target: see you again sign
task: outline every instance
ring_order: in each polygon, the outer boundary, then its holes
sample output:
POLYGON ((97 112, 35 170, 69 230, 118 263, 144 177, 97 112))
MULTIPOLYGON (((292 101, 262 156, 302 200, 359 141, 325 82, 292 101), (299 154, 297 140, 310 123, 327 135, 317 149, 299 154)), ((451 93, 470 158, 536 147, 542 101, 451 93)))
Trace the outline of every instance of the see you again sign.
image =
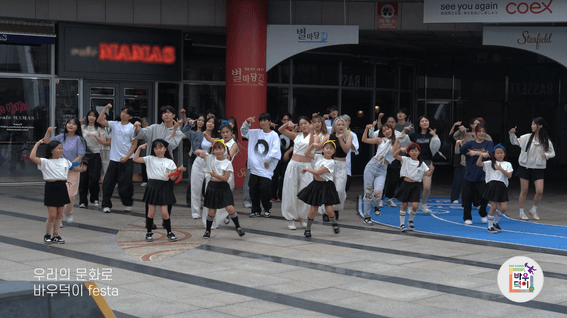
POLYGON ((492 1, 482 0, 425 0, 424 5, 424 23, 500 23, 504 22, 513 23, 538 22, 567 22, 567 1, 559 0, 496 0, 492 1))

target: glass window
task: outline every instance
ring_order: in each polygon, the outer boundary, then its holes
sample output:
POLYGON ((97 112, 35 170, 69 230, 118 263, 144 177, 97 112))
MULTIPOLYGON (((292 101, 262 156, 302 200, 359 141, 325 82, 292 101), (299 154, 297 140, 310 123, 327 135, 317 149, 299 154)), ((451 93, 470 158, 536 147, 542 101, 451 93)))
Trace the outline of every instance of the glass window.
POLYGON ((355 64, 343 63, 342 71, 341 86, 346 87, 361 87, 372 88, 374 87, 373 78, 373 65, 367 65, 369 64, 361 65, 355 64))
MULTIPOLYGON (((163 106, 167 105, 171 106, 176 110, 176 114, 179 118, 180 115, 179 110, 179 85, 174 83, 158 83, 158 118, 159 116, 159 109, 163 106)), ((161 117, 157 119, 158 124, 162 122, 161 117)))
POLYGON ((286 60, 273 67, 268 71, 267 75, 268 79, 268 83, 287 84, 289 83, 290 77, 290 60, 286 60))
POLYGON ((400 88, 406 90, 413 90, 415 86, 415 67, 411 66, 402 65, 400 68, 400 88))
POLYGON ((268 87, 267 92, 267 112, 271 114, 273 120, 272 121, 279 124, 283 113, 288 111, 289 93, 289 88, 272 87, 268 87))
POLYGON ((226 75, 226 57, 224 48, 218 48, 194 46, 190 54, 185 54, 184 59, 184 80, 222 81, 225 81, 226 75))
POLYGON ((37 74, 51 74, 51 45, 46 44, 40 45, 20 45, 0 44, 0 72, 22 73, 37 74))
POLYGON ((194 118, 199 114, 203 114, 211 109, 221 118, 225 118, 225 85, 189 84, 184 84, 184 101, 183 106, 187 111, 187 117, 194 118))
POLYGON ((293 108, 292 115, 296 118, 303 115, 310 117, 314 113, 319 112, 323 113, 325 109, 333 105, 338 105, 337 101, 338 91, 337 89, 326 89, 304 88, 295 88, 293 92, 293 108))
POLYGON ((376 88, 396 88, 398 81, 398 67, 394 65, 376 65, 376 79, 377 83, 376 88))
POLYGON ((342 101, 340 114, 343 115, 345 114, 351 116, 351 128, 364 130, 365 126, 373 121, 374 105, 372 105, 372 99, 373 91, 349 90, 342 89, 342 101))
MULTIPOLYGON (((376 105, 380 107, 379 109, 379 113, 384 113, 386 118, 384 118, 383 121, 384 123, 387 117, 391 116, 395 116, 397 112, 397 106, 396 99, 397 93, 392 91, 376 91, 376 105)), ((375 114, 374 119, 377 118, 378 114, 375 114)), ((408 108, 408 112, 412 110, 408 108)))
MULTIPOLYGON (((56 84, 56 118, 55 116, 57 130, 57 134, 64 133, 65 125, 66 121, 71 118, 78 117, 78 100, 79 96, 78 87, 78 80, 62 80, 60 79, 58 84, 56 84)), ((105 105, 109 102, 107 102, 103 105, 105 105)))
MULTIPOLYGON (((42 176, 36 165, 29 161, 29 155, 35 143, 43 137, 47 129, 49 121, 50 80, 42 79, 0 78, 0 182, 17 182, 42 181, 42 176)), ((38 155, 43 156, 42 152, 38 150, 38 155)), ((43 146, 40 150, 44 150, 43 146)))
POLYGON ((324 85, 330 85, 337 86, 339 83, 339 63, 334 61, 328 62, 324 61, 314 61, 299 59, 294 59, 293 62, 294 66, 293 79, 294 84, 324 85))
POLYGON ((93 96, 115 96, 115 88, 111 87, 91 87, 90 91, 90 95, 93 96))

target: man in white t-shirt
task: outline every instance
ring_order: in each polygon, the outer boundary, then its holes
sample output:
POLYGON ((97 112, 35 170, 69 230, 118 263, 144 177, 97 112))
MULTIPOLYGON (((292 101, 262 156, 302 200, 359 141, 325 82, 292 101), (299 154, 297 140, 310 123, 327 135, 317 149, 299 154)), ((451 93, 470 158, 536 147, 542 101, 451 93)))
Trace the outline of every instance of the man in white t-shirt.
POLYGON ((271 117, 269 113, 264 113, 259 116, 259 121, 261 129, 248 129, 255 120, 254 117, 250 117, 242 123, 241 132, 241 136, 248 139, 248 167, 250 170, 249 188, 252 205, 250 217, 260 216, 261 209, 260 202, 264 208, 264 217, 269 217, 271 214, 271 181, 274 170, 281 157, 280 142, 278 134, 270 129, 271 117))
POLYGON ((109 158, 110 159, 108 167, 104 177, 102 186, 103 194, 102 208, 104 213, 110 213, 112 206, 111 198, 116 184, 118 182, 118 192, 126 211, 131 211, 133 203, 133 168, 134 164, 132 159, 138 143, 135 137, 134 127, 130 122, 134 114, 134 109, 131 107, 125 107, 120 114, 120 121, 107 121, 104 115, 108 109, 112 108, 112 104, 107 104, 101 112, 97 120, 103 127, 111 127, 113 134, 109 158))

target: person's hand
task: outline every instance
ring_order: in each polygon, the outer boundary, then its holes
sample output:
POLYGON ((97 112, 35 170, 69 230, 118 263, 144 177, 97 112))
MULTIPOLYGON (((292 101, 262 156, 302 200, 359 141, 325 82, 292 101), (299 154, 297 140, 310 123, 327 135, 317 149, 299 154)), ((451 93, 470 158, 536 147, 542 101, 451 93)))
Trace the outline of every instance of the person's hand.
POLYGON ((253 124, 251 123, 255 122, 255 116, 251 116, 253 117, 249 117, 245 120, 250 124, 253 124))
POLYGON ((110 109, 114 107, 111 105, 113 104, 109 103, 103 108, 108 109, 110 109))
POLYGON ((487 158, 491 155, 487 152, 483 152, 479 155, 482 156, 483 158, 487 158))
POLYGON ((547 159, 546 156, 547 155, 543 152, 542 151, 541 156, 543 159, 547 159))
POLYGON ((80 119, 79 120, 80 124, 83 124, 86 118, 84 117, 80 119))
POLYGON ((319 112, 315 113, 313 113, 312 115, 312 119, 313 118, 319 115, 321 113, 319 112))
POLYGON ((140 149, 146 149, 147 147, 147 143, 145 143, 141 145, 137 148, 140 149))
POLYGON ((370 129, 376 124, 372 123, 374 124, 370 124, 366 125, 366 129, 370 129))
POLYGON ((516 133, 517 126, 513 127, 515 128, 510 129, 509 133, 516 133))
POLYGON ((466 127, 462 126, 460 126, 459 129, 462 133, 466 132, 466 127))
POLYGON ((125 157, 121 157, 120 160, 121 163, 125 163, 127 162, 129 158, 128 156, 123 156, 125 157))
POLYGON ((207 153, 205 153, 204 151, 200 153, 199 156, 204 159, 207 155, 207 153))
POLYGON ((436 129, 433 129, 429 128, 429 132, 432 136, 436 136, 436 129))
POLYGON ((51 133, 52 132, 58 127, 53 126, 55 127, 48 127, 47 132, 51 133))
POLYGON ((456 145, 461 146, 462 146, 462 145, 464 141, 464 139, 462 140, 458 140, 456 141, 456 145))
POLYGON ((400 147, 400 152, 407 153, 407 148, 403 147, 401 149, 400 147))
POLYGON ((277 126, 277 124, 273 122, 271 122, 270 124, 270 128, 271 127, 275 129, 277 126))
POLYGON ((462 121, 459 121, 455 122, 453 126, 458 126, 462 124, 462 121))
POLYGON ((137 121, 133 124, 135 130, 139 130, 141 126, 141 122, 137 121))
POLYGON ((409 125, 403 129, 408 131, 412 129, 413 129, 413 125, 411 124, 409 125))
POLYGON ((182 119, 178 119, 178 120, 173 119, 173 128, 174 130, 181 126, 183 124, 182 119))
POLYGON ((307 168, 302 168, 301 173, 303 174, 307 172, 307 168))
POLYGON ((37 140, 37 144, 43 144, 44 143, 44 139, 43 138, 38 141, 37 140))
POLYGON ((432 174, 433 172, 435 169, 435 168, 433 164, 434 163, 430 163, 430 165, 428 166, 431 172, 432 174))
POLYGON ((264 166, 267 170, 269 168, 269 164, 266 162, 264 162, 264 166))
POLYGON ((384 113, 379 113, 378 118, 381 119, 384 115, 384 113))
POLYGON ((323 117, 325 120, 329 119, 329 115, 328 114, 324 114, 326 115, 323 115, 323 117))
POLYGON ((209 172, 210 176, 215 178, 218 179, 218 175, 219 176, 216 172, 212 170, 212 171, 209 172))
POLYGON ((186 167, 185 167, 182 165, 178 167, 177 170, 177 171, 181 171, 182 172, 187 171, 186 167))

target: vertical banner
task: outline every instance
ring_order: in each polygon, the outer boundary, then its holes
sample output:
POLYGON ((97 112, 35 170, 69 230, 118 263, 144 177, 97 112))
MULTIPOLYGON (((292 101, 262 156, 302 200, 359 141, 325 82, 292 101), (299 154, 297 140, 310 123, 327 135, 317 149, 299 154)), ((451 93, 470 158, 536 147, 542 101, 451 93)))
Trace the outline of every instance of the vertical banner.
MULTIPOLYGON (((258 115, 265 112, 267 108, 267 86, 266 55, 267 21, 267 0, 227 0, 226 23, 227 28, 226 63, 226 115, 236 117, 239 127, 247 117, 255 116, 258 121, 258 115)), ((235 187, 242 187, 246 171, 247 143, 240 139, 243 147, 233 161, 235 180, 235 187)), ((251 128, 260 128, 256 122, 251 128)))
POLYGON ((377 29, 397 29, 399 13, 398 12, 398 3, 396 2, 383 3, 379 2, 378 4, 377 27, 377 29))

